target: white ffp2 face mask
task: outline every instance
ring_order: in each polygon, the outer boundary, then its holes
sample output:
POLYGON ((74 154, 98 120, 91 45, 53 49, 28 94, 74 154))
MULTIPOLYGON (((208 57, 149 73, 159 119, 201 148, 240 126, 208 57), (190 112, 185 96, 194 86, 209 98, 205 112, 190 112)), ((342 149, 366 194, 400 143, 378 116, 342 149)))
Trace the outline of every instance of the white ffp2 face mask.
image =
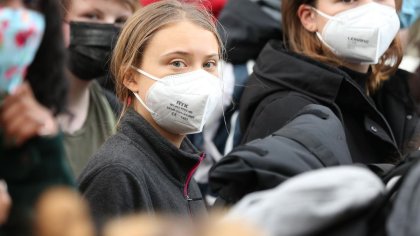
POLYGON ((338 13, 334 16, 330 16, 314 8, 317 13, 329 20, 323 29, 322 34, 317 33, 317 35, 323 43, 327 46, 338 56, 351 62, 367 64, 377 64, 380 58, 389 47, 398 32, 400 24, 398 16, 394 8, 381 4, 372 2, 361 6, 338 13))
POLYGON ((146 101, 144 102, 137 93, 133 93, 139 101, 151 114, 153 118, 159 126, 172 133, 177 134, 189 134, 198 133, 202 131, 205 123, 210 115, 221 101, 222 97, 222 90, 219 78, 203 70, 198 70, 191 72, 166 76, 160 79, 140 69, 132 67, 139 73, 157 82, 151 86, 146 96, 146 101))

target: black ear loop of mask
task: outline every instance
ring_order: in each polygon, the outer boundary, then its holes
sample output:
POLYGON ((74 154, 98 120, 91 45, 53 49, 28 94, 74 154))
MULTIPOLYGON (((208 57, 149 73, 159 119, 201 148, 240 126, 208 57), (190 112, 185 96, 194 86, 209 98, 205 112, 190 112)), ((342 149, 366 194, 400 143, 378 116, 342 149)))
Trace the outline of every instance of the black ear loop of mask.
POLYGON ((71 72, 81 80, 93 80, 93 79, 106 76, 108 72, 110 57, 112 51, 118 38, 121 27, 116 26, 113 24, 105 24, 85 22, 70 22, 70 45, 68 50, 69 52, 69 68, 71 72))

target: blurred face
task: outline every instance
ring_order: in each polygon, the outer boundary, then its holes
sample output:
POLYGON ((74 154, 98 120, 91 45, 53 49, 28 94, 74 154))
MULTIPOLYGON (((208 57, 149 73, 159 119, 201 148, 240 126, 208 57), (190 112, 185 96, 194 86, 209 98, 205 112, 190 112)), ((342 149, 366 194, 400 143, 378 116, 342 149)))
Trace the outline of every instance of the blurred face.
POLYGON ((71 5, 68 14, 67 21, 80 21, 98 23, 119 24, 123 24, 127 19, 133 12, 128 5, 119 0, 71 0, 71 5))
MULTIPOLYGON (((159 78, 169 75, 189 72, 202 69, 218 77, 219 49, 218 41, 213 33, 201 27, 187 21, 179 22, 165 27, 156 33, 149 43, 143 55, 142 64, 137 67, 159 78)), ((131 91, 138 91, 143 98, 149 88, 156 81, 146 78, 145 76, 137 74, 138 88, 131 91)))
MULTIPOLYGON (((395 8, 395 0, 318 0, 315 6, 318 10, 328 15, 333 16, 343 11, 358 7, 368 3, 374 2, 385 5, 395 8)), ((328 20, 324 17, 317 14, 315 14, 316 21, 318 26, 318 32, 322 32, 323 27, 324 27, 328 20)))
POLYGON ((13 7, 15 8, 24 7, 24 5, 22 1, 23 0, 3 0, 5 1, 0 1, 0 6, 5 7, 13 7))

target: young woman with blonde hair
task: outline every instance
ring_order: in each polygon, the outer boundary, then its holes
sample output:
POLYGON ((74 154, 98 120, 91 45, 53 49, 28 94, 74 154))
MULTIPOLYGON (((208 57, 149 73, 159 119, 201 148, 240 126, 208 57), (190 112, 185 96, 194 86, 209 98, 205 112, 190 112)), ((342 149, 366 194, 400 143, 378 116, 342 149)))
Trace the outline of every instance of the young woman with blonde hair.
POLYGON ((187 134, 200 133, 209 115, 221 100, 221 82, 218 76, 218 64, 222 50, 222 44, 211 15, 202 8, 174 1, 160 1, 140 9, 126 22, 116 46, 112 60, 112 70, 116 80, 116 89, 117 95, 124 105, 117 134, 108 139, 90 161, 79 179, 79 187, 91 206, 95 218, 99 224, 108 218, 133 212, 154 212, 195 216, 205 212, 205 205, 198 187, 192 176, 204 156, 186 138, 187 134))

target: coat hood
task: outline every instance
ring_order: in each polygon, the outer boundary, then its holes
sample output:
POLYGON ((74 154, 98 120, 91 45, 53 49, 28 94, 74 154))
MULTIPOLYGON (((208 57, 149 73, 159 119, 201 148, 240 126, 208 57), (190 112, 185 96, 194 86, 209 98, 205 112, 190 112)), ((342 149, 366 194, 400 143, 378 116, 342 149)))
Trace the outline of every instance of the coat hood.
MULTIPOLYGON (((321 101, 326 104, 330 104, 334 103, 339 91, 341 84, 344 79, 350 79, 347 74, 336 68, 329 66, 306 57, 286 50, 280 41, 269 41, 261 53, 255 65, 254 70, 249 79, 246 86, 247 88, 258 87, 258 89, 245 89, 241 99, 240 109, 242 114, 241 117, 246 117, 251 118, 256 108, 261 101, 272 94, 286 90, 290 90, 295 91, 317 100, 321 101)), ((240 124, 247 126, 246 121, 245 124, 240 124)))

